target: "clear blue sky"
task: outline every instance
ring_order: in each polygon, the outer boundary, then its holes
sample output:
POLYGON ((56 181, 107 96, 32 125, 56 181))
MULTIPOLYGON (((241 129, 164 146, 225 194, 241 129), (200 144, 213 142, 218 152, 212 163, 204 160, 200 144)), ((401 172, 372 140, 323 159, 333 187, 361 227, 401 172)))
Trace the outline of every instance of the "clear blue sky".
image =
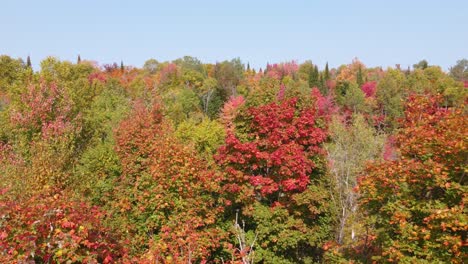
POLYGON ((224 1, 196 0, 188 1, 173 0, 161 1, 55 0, 30 1, 12 0, 2 0, 0 20, 0 53, 23 58, 30 55, 34 65, 47 56, 52 55, 61 59, 75 61, 78 53, 84 59, 97 60, 100 64, 124 61, 126 65, 141 66, 150 57, 160 61, 171 60, 187 55, 195 56, 205 62, 214 62, 237 57, 257 68, 262 67, 268 62, 278 62, 290 60, 303 61, 309 59, 322 66, 328 61, 332 67, 348 63, 356 56, 368 66, 392 66, 399 63, 404 67, 425 59, 446 69, 459 59, 468 57, 468 0, 425 0, 382 0, 357 1, 296 0, 270 1, 240 0, 224 1))

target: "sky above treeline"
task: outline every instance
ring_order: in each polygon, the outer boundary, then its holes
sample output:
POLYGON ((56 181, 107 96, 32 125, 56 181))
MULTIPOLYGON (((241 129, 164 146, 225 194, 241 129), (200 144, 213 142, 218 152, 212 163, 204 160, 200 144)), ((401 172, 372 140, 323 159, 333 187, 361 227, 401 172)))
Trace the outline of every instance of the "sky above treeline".
POLYGON ((188 54, 208 63, 240 57, 242 61, 256 68, 264 67, 268 63, 295 60, 300 63, 308 59, 322 67, 328 62, 333 67, 349 63, 356 57, 369 66, 393 66, 400 63, 403 68, 412 65, 423 59, 440 66, 446 70, 460 59, 468 57, 468 0, 446 0, 442 1, 424 0, 375 0, 337 1, 315 0, 264 1, 246 0, 227 1, 213 0, 182 1, 178 0, 165 1, 137 0, 128 1, 88 0, 73 1, 55 0, 32 1, 6 0, 1 2, 0 29, 0 54, 26 58, 29 54, 36 69, 40 61, 48 56, 55 56, 63 60, 75 61, 78 54, 84 59, 94 60, 104 64, 123 61, 125 65, 141 67, 147 59, 154 58, 160 61, 173 60, 188 54))

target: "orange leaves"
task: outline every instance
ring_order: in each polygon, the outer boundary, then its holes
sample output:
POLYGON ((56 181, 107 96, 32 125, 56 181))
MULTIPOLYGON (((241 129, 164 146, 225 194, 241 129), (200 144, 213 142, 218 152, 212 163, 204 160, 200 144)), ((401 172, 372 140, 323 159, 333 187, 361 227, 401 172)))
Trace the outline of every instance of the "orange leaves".
POLYGON ((243 96, 238 96, 236 97, 231 97, 228 102, 226 102, 222 109, 221 115, 221 119, 227 130, 231 131, 234 127, 234 123, 233 122, 235 118, 238 113, 239 109, 245 102, 243 96))
POLYGON ((222 208, 216 196, 219 189, 220 175, 213 171, 209 170, 205 163, 196 156, 196 151, 179 143, 171 133, 172 129, 163 119, 158 106, 148 107, 138 103, 128 119, 124 120, 116 131, 117 151, 124 168, 123 175, 116 184, 115 193, 116 202, 113 206, 127 209, 121 216, 128 223, 126 227, 128 231, 134 247, 141 249, 150 248, 145 252, 137 251, 132 253, 136 255, 146 254, 139 261, 146 259, 160 259, 164 256, 172 256, 176 262, 185 261, 191 257, 192 261, 200 260, 216 247, 220 236, 214 227, 222 208))
POLYGON ((448 262, 461 263, 466 254, 459 247, 468 229, 468 218, 464 210, 467 189, 463 174, 463 168, 466 161, 466 151, 464 147, 468 133, 466 119, 458 109, 447 109, 438 107, 439 97, 410 97, 403 127, 395 139, 401 153, 400 160, 372 164, 367 170, 367 174, 360 181, 361 202, 370 214, 376 217, 376 226, 381 244, 382 254, 396 261, 405 261, 414 257, 436 262, 448 262))

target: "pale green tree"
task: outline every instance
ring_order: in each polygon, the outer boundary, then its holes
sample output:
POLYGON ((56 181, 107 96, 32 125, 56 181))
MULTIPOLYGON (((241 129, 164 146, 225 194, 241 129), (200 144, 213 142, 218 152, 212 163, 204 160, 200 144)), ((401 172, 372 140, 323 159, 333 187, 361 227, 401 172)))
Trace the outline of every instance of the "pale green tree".
POLYGON ((468 60, 466 59, 462 59, 457 61, 456 65, 450 68, 450 75, 457 80, 462 81, 467 81, 468 79, 468 60))
POLYGON ((353 190, 357 185, 357 179, 364 167, 367 161, 379 159, 381 157, 385 141, 385 135, 377 133, 374 128, 367 123, 363 116, 355 113, 350 124, 346 124, 338 117, 334 117, 330 125, 331 140, 326 146, 326 150, 328 154, 330 175, 333 183, 333 201, 336 206, 338 219, 337 220, 336 239, 339 244, 347 244, 356 239, 359 234, 359 221, 358 194, 353 190))

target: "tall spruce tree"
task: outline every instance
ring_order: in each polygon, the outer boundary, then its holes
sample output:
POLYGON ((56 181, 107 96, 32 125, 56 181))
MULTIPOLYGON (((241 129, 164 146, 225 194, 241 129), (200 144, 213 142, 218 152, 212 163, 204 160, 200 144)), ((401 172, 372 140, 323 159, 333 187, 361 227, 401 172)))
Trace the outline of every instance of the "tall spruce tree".
POLYGON ((319 85, 318 87, 322 95, 328 95, 328 91, 325 80, 324 79, 323 73, 320 73, 319 76, 319 85))
POLYGON ((314 87, 318 86, 319 82, 319 76, 318 67, 315 65, 316 66, 312 66, 314 67, 310 69, 309 76, 309 87, 314 87))
POLYGON ((29 68, 33 67, 32 66, 31 60, 29 54, 27 57, 27 61, 26 66, 29 68))
POLYGON ((330 79, 330 76, 328 63, 327 61, 324 72, 324 80, 327 81, 330 79))

